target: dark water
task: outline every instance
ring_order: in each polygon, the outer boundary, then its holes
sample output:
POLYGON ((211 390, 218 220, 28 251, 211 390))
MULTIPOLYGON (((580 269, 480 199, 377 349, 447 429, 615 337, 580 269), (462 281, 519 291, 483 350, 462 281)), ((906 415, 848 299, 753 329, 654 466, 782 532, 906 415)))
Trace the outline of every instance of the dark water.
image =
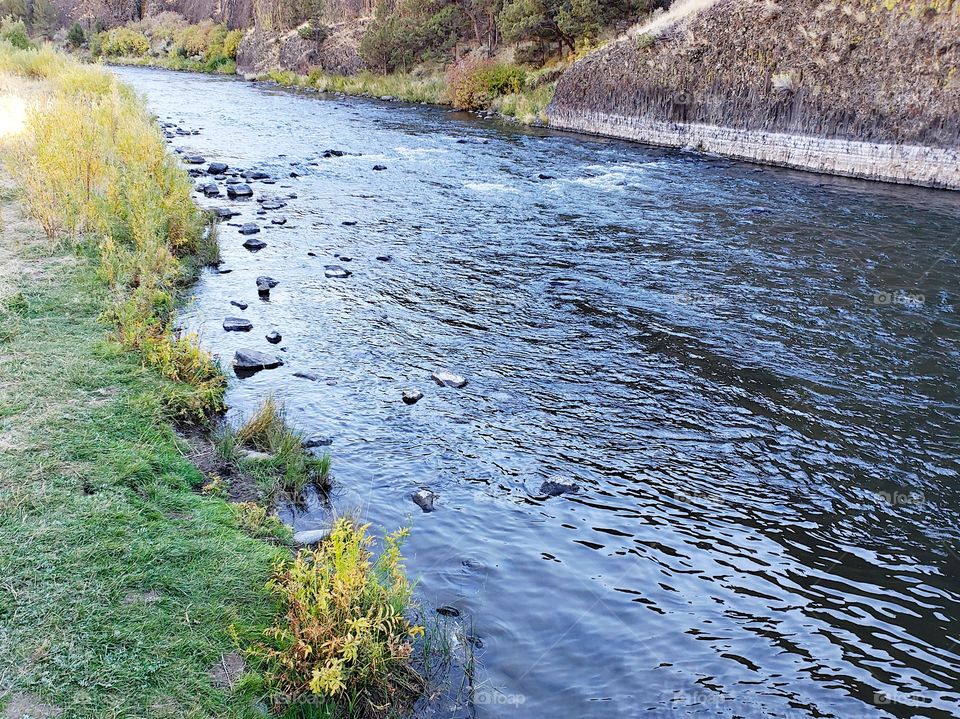
MULTIPOLYGON (((474 620, 483 668, 474 711, 480 717, 960 717, 960 599, 958 439, 960 205, 953 194, 824 178, 625 144, 509 128, 429 108, 309 96, 217 78, 125 68, 120 75, 145 93, 157 115, 203 131, 172 144, 237 167, 263 169, 279 179, 276 185, 253 184, 257 197, 297 194, 282 211, 287 229, 263 228, 267 249, 251 255, 234 227, 222 227, 223 256, 231 274, 206 274, 184 319, 225 360, 240 346, 277 352, 263 337, 271 328, 282 332, 285 367, 231 382, 229 401, 237 419, 269 392, 283 399, 298 427, 333 439, 336 512, 358 510, 379 528, 412 522, 408 565, 428 606, 453 605, 474 620), (542 481, 572 477, 583 487, 579 495, 541 498, 542 481), (434 386, 429 373, 440 366, 460 372, 471 382, 462 390, 434 386), (424 515, 409 496, 423 486, 439 494, 436 512, 424 515), (353 256, 346 281, 323 278, 336 253, 353 256), (253 279, 263 273, 281 280, 268 303, 258 301, 253 279), (249 335, 221 331, 224 316, 246 315, 256 326, 249 335), (400 402, 404 388, 420 388, 426 397, 412 408, 400 402), (322 160, 326 147, 360 154, 322 160), (251 303, 244 313, 229 305, 231 298, 251 303), (296 371, 315 372, 318 382, 293 377, 296 371)), ((298 530, 324 525, 329 510, 316 501, 291 517, 298 530)), ((224 198, 204 205, 241 207, 240 221, 259 221, 256 202, 230 203, 224 198)))

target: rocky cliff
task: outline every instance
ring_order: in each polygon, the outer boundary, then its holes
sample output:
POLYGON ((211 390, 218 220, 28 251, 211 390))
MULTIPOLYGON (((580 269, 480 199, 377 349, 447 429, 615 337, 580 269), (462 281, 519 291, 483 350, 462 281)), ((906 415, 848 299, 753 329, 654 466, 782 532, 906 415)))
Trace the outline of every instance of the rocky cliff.
POLYGON ((689 146, 744 159, 858 177, 960 189, 960 9, 950 0, 909 1, 720 0, 673 23, 660 23, 648 32, 642 28, 580 60, 561 79, 548 113, 552 126, 671 146, 689 146))

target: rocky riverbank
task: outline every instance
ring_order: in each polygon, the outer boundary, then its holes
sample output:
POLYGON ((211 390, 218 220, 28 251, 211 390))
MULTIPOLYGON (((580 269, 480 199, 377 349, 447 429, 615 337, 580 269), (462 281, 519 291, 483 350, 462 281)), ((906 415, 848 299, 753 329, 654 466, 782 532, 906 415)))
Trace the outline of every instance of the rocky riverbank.
POLYGON ((786 2, 722 0, 667 24, 639 30, 580 60, 562 76, 547 112, 551 126, 673 147, 685 147, 757 162, 862 178, 960 190, 960 96, 955 68, 960 60, 960 17, 956 10, 898 2, 878 6, 862 1, 840 4, 801 0, 786 2))

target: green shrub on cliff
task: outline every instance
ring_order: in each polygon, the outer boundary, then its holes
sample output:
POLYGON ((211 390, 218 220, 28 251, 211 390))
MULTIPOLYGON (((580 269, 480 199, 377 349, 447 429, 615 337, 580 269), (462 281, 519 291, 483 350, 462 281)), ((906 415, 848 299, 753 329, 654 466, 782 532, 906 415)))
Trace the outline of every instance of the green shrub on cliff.
POLYGON ((501 96, 520 92, 525 84, 525 72, 517 66, 486 61, 468 60, 455 63, 447 72, 447 89, 451 102, 457 109, 468 110, 475 110, 483 108, 492 100, 501 96))

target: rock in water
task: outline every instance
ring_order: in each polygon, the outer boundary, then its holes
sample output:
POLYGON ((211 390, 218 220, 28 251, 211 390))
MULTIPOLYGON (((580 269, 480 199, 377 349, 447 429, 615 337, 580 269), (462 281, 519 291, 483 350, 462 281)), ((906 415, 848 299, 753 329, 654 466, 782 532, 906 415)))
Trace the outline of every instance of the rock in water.
POLYGON ((269 178, 269 176, 266 172, 253 170, 250 170, 243 173, 243 177, 248 180, 264 180, 269 178))
POLYGON ((324 270, 325 278, 344 279, 349 277, 352 273, 339 265, 325 265, 324 270))
POLYGON ((212 162, 208 164, 207 172, 211 175, 221 175, 226 172, 230 168, 227 164, 219 162, 212 162))
POLYGON ((265 337, 268 342, 272 344, 278 344, 283 339, 280 333, 276 331, 272 331, 265 336, 265 337))
POLYGON ((239 231, 241 235, 251 235, 256 234, 260 232, 260 228, 256 223, 250 222, 242 225, 239 231))
POLYGON ((419 506, 424 513, 428 513, 434 511, 434 502, 437 497, 438 496, 429 490, 420 490, 412 495, 411 496, 412 501, 419 506))
POLYGON ((379 261, 387 262, 391 261, 392 257, 389 255, 379 255, 375 258, 379 261))
POLYGON ((233 362, 233 366, 238 373, 252 373, 261 370, 275 368, 283 365, 283 361, 278 357, 254 350, 237 350, 233 362))
POLYGON ((266 210, 273 210, 280 209, 286 206, 285 202, 278 200, 267 200, 262 203, 261 207, 266 210))
POLYGON ((331 438, 324 436, 314 436, 308 438, 303 441, 303 448, 308 449, 331 445, 333 440, 331 438))
POLYGON ((405 390, 402 395, 402 399, 405 404, 410 405, 416 404, 419 400, 423 398, 423 393, 418 390, 405 390))
POLYGON ((227 317, 223 322, 223 329, 228 332, 233 331, 239 331, 246 332, 252 330, 253 326, 252 322, 244 318, 232 317, 227 317))
POLYGON ((275 218, 271 219, 271 224, 281 226, 286 224, 287 220, 284 216, 279 218, 275 218))
POLYGON ((315 373, 304 371, 298 371, 293 374, 294 377, 305 379, 311 381, 316 381, 320 378, 315 373))
POLYGON ((208 183, 203 189, 203 194, 207 197, 216 197, 221 195, 219 186, 215 183, 208 183))
POLYGON ((461 376, 446 370, 437 370, 431 374, 431 378, 439 385, 457 388, 463 388, 468 384, 467 380, 461 376))
POLYGON ((550 497, 554 497, 564 494, 574 494, 579 492, 580 488, 574 481, 567 479, 556 479, 554 480, 548 480, 543 482, 540 487, 540 494, 550 497))
POLYGON ((376 164, 378 165, 374 165, 372 169, 375 171, 383 171, 387 169, 386 165, 376 164))
POLYGON ((253 192, 249 185, 244 183, 227 185, 227 195, 232 198, 237 197, 247 197, 252 196, 253 192))
POLYGON ((434 609, 439 614, 443 616, 452 617, 458 617, 462 614, 458 609, 449 605, 443 605, 434 609))
POLYGON ((229 219, 235 216, 241 214, 237 211, 233 210, 229 208, 215 208, 213 211, 219 219, 229 219))
POLYGON ((244 302, 240 301, 230 300, 230 304, 242 310, 247 310, 248 304, 244 302))
POLYGON ((205 159, 201 156, 197 155, 190 155, 188 156, 184 156, 183 161, 188 164, 198 165, 205 163, 205 159))
POLYGON ((264 242, 255 238, 249 238, 242 244, 245 248, 252 252, 256 252, 263 249, 267 247, 267 243, 264 242))
POLYGON ((295 544, 303 546, 314 545, 324 541, 330 535, 330 528, 324 528, 322 529, 305 530, 296 533, 293 538, 295 544))
POLYGON ((278 284, 278 281, 268 276, 258 276, 256 279, 256 283, 258 294, 262 297, 269 296, 270 290, 278 284))

